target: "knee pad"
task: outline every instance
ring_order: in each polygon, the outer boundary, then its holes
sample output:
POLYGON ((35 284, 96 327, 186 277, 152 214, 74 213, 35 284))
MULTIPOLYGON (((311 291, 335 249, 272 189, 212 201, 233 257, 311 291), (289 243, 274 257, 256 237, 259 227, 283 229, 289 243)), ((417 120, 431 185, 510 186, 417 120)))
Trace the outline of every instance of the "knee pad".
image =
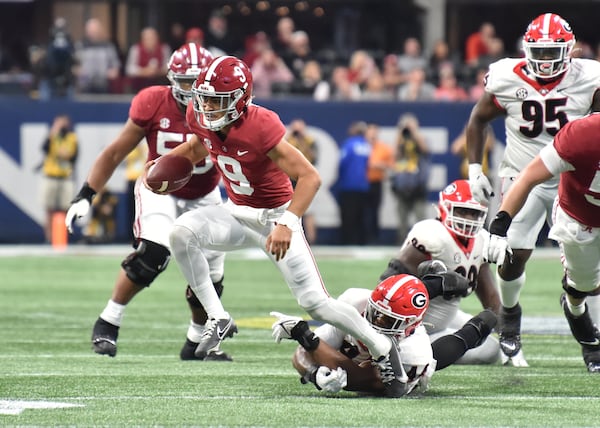
POLYGON ((562 283, 562 288, 564 289, 566 293, 577 299, 582 299, 589 295, 591 293, 587 292, 583 292, 576 289, 569 285, 568 282, 566 274, 563 276, 562 283))
POLYGON ((170 259, 170 251, 165 247, 154 242, 142 239, 137 244, 135 251, 124 260, 121 265, 125 271, 128 278, 137 285, 148 287, 160 273, 166 269, 170 259))

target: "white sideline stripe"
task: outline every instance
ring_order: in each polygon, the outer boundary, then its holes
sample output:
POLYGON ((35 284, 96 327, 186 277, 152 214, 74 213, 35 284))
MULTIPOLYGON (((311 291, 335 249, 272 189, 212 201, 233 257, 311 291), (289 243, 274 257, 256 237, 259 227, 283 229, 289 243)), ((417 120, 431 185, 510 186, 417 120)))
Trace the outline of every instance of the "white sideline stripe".
POLYGON ((61 408, 84 407, 86 406, 83 404, 66 403, 47 401, 35 401, 13 400, 0 400, 0 415, 18 415, 27 409, 56 409, 61 408))

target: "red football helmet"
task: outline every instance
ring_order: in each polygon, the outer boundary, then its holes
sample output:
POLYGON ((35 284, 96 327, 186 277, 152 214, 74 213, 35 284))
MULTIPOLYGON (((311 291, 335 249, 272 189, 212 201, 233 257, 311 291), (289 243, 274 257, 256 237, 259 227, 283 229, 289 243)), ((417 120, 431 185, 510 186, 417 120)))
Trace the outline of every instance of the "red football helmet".
POLYGON ((222 56, 214 59, 198 77, 192 89, 194 96, 194 109, 200 126, 215 131, 219 130, 237 120, 246 110, 252 99, 253 81, 250 69, 242 60, 232 56, 222 56))
POLYGON ((468 180, 456 180, 439 193, 439 200, 438 209, 441 220, 446 227, 457 235, 468 238, 476 236, 483 226, 487 214, 488 208, 477 201, 473 198, 470 186, 468 180))
POLYGON ((570 56, 575 42, 575 38, 571 28, 567 21, 558 15, 550 13, 546 13, 539 16, 530 23, 523 38, 523 48, 527 62, 528 69, 537 77, 545 79, 556 77, 567 70, 570 64, 571 58, 570 56))
POLYGON ((212 54, 201 46, 195 43, 186 43, 174 52, 171 56, 168 65, 168 71, 167 76, 172 85, 172 92, 175 99, 180 103, 186 106, 192 97, 191 87, 198 76, 207 66, 213 58, 212 54))
POLYGON ((393 335, 402 338, 410 336, 421 323, 425 312, 429 305, 429 298, 427 290, 423 282, 413 275, 401 274, 389 277, 380 283, 371 294, 368 301, 364 316, 375 329, 384 334, 393 335))

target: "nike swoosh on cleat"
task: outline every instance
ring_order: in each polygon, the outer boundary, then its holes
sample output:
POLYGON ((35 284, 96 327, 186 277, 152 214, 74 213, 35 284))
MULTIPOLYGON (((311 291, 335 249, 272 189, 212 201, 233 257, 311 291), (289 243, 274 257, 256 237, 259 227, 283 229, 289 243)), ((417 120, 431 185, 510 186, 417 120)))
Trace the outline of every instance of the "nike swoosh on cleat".
POLYGON ((600 341, 597 337, 595 340, 590 342, 584 341, 583 341, 578 342, 583 345, 595 346, 600 345, 600 341))
POLYGON ((221 340, 224 338, 228 331, 231 325, 231 323, 230 323, 223 329, 222 329, 219 327, 217 327, 217 332, 216 330, 217 337, 221 340))

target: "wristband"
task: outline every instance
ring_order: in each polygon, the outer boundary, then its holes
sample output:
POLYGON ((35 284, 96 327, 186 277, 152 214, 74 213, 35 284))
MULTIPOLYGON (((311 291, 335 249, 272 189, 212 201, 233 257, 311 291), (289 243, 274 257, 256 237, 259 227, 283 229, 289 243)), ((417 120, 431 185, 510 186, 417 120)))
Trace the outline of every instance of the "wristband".
POLYGON ((299 222, 299 217, 290 211, 286 210, 277 221, 277 225, 282 225, 294 230, 297 225, 299 222))
POLYGON ((76 202, 80 200, 85 199, 91 204, 93 198, 96 194, 97 192, 89 186, 88 182, 84 182, 84 183, 76 196, 73 200, 72 203, 76 202))
POLYGON ((512 217, 505 211, 499 211, 494 219, 490 225, 490 229, 489 230, 491 234, 496 235, 503 237, 506 237, 509 228, 512 221, 512 217))
POLYGON ((482 165, 479 163, 470 163, 468 168, 468 172, 469 180, 474 180, 477 176, 482 174, 482 165))

